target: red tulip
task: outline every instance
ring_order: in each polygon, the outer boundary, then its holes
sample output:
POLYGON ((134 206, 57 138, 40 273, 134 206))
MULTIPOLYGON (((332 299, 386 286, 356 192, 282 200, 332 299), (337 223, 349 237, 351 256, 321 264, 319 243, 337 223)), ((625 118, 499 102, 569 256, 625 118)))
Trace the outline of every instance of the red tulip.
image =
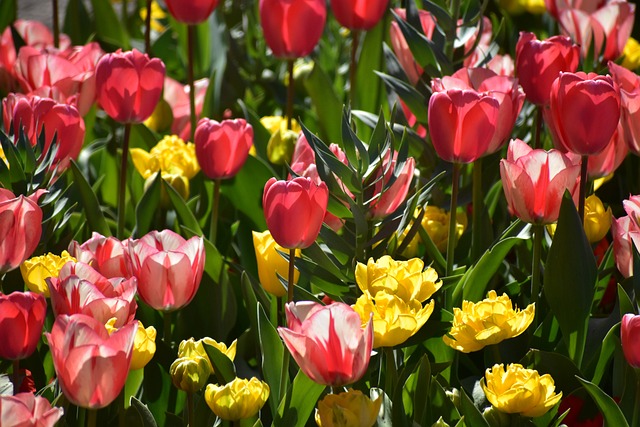
MULTIPOLYGON (((397 22, 392 21, 390 28, 390 39, 393 50, 410 83, 414 85, 419 81, 424 69, 419 66, 415 60, 407 42, 397 22)), ((436 20, 427 10, 420 10, 418 11, 423 33, 430 40, 436 28, 436 20)), ((401 19, 406 20, 406 9, 394 9, 395 12, 401 19)))
POLYGON ((0 189, 0 226, 0 273, 5 273, 16 268, 33 254, 40 240, 42 229, 42 211, 36 202, 45 191, 41 190, 27 197, 21 195, 17 197, 10 191, 5 189, 0 189))
POLYGON ((137 307, 135 299, 137 287, 135 278, 128 279, 120 278, 107 279, 87 264, 80 262, 69 262, 62 267, 57 278, 52 276, 48 281, 53 311, 56 316, 81 313, 92 317, 104 324, 111 318, 116 318, 115 327, 119 327, 131 322, 134 318, 137 307))
MULTIPOLYGON (((186 141, 190 139, 191 124, 190 123, 190 113, 189 86, 181 84, 175 80, 165 76, 163 98, 170 105, 173 115, 173 121, 171 127, 171 133, 177 135, 182 139, 186 141)), ((208 77, 194 81, 195 93, 196 118, 200 116, 202 112, 205 97, 209 82, 208 77)))
POLYGON ((501 160, 500 171, 503 187, 509 210, 514 215, 526 222, 537 224, 549 224, 557 221, 564 192, 568 189, 577 205, 579 191, 580 159, 576 156, 562 153, 556 150, 547 151, 538 149, 534 150, 521 140, 516 139, 511 141, 509 145, 506 159, 501 160))
POLYGON ((382 187, 387 185, 393 175, 397 160, 397 152, 394 152, 393 159, 388 152, 375 176, 374 193, 374 198, 369 207, 369 214, 372 218, 379 219, 383 218, 394 212, 406 199, 414 175, 415 167, 415 159, 410 157, 406 161, 402 169, 396 179, 384 192, 382 187))
POLYGON ((519 81, 529 101, 537 105, 548 105, 551 94, 551 87, 560 72, 575 72, 579 64, 579 47, 571 42, 568 37, 560 36, 555 36, 540 42, 533 33, 521 32, 516 48, 516 70, 519 81))
POLYGON ((629 151, 624 138, 624 131, 620 122, 610 141, 600 153, 588 157, 588 176, 592 178, 598 178, 607 176, 613 173, 621 164, 626 157, 629 151))
POLYGON ((366 372, 370 359, 373 341, 373 325, 371 319, 363 330, 360 316, 349 305, 342 303, 334 303, 327 306, 312 302, 286 303, 287 328, 279 327, 278 331, 288 349, 304 373, 316 383, 332 386, 342 386, 359 380, 366 372))
POLYGON ((124 326, 110 335, 104 325, 94 318, 81 314, 76 314, 71 316, 63 315, 57 317, 51 332, 45 334, 49 344, 58 381, 63 392, 69 401, 77 406, 94 409, 105 407, 115 400, 124 386, 129 369, 137 327, 137 321, 124 326))
POLYGON ((316 240, 323 222, 328 202, 328 189, 324 182, 317 184, 309 178, 299 177, 289 181, 277 180, 273 177, 266 183, 263 196, 263 207, 268 228, 274 239, 280 246, 290 249, 308 247, 316 240))
POLYGON ((59 419, 62 417, 64 412, 63 408, 53 407, 46 398, 40 396, 36 396, 32 393, 19 393, 13 396, 9 395, 0 395, 0 422, 3 427, 54 427, 59 419))
POLYGON ((169 311, 174 311, 188 304, 194 297, 199 287, 203 272, 205 259, 204 242, 202 237, 195 236, 188 240, 169 230, 151 232, 137 240, 132 240, 128 243, 128 247, 132 265, 132 273, 138 280, 138 293, 141 299, 156 310, 169 311))
POLYGON ((166 0, 165 2, 170 13, 178 22, 193 25, 206 21, 218 4, 218 0, 166 0))
POLYGON ((550 109, 545 111, 545 117, 550 128, 556 148, 584 156, 596 154, 602 151, 611 139, 618 125, 620 117, 620 96, 617 86, 609 76, 602 76, 592 73, 586 74, 582 72, 576 73, 561 73, 552 85, 550 103, 550 109))
POLYGON ((122 123, 140 123, 147 119, 153 112, 161 96, 165 73, 165 67, 161 60, 157 58, 150 59, 147 55, 134 50, 125 52, 119 51, 103 56, 97 65, 95 73, 96 85, 96 96, 99 104, 106 113, 115 120, 122 123))
POLYGON ((0 344, 0 358, 12 360, 19 360, 30 356, 35 350, 40 339, 46 314, 46 301, 43 296, 32 292, 14 292, 8 295, 0 294, 0 344))
POLYGON ((266 42, 275 56, 289 59, 303 57, 311 53, 318 42, 323 32, 327 13, 325 0, 260 0, 259 5, 260 18, 266 42))
POLYGON ((130 265, 129 253, 127 246, 128 241, 121 241, 113 237, 106 237, 94 231, 90 239, 81 244, 75 241, 71 242, 68 249, 70 255, 79 261, 90 265, 103 276, 107 278, 114 278, 121 277, 128 278, 132 276, 129 271, 130 265))
POLYGON ((473 162, 487 153, 497 129, 500 111, 500 105, 497 99, 489 95, 471 90, 448 89, 440 92, 434 92, 430 98, 428 110, 428 122, 432 143, 439 157, 447 162, 466 163, 473 162))
POLYGON ((225 179, 235 176, 244 164, 253 143, 253 127, 243 119, 224 120, 220 123, 214 120, 203 118, 198 123, 194 137, 195 149, 198 162, 204 174, 211 179, 225 179))
POLYGON ((374 27, 381 19, 388 7, 388 0, 331 0, 331 7, 336 18, 341 25, 352 30, 368 30, 374 27))
POLYGON ((625 140, 630 151, 640 156, 640 76, 633 72, 612 62, 609 62, 609 69, 613 79, 618 84, 620 91, 621 107, 621 122, 625 140))
POLYGON ((622 317, 620 336, 624 355, 628 363, 635 368, 640 368, 640 316, 628 313, 622 317))

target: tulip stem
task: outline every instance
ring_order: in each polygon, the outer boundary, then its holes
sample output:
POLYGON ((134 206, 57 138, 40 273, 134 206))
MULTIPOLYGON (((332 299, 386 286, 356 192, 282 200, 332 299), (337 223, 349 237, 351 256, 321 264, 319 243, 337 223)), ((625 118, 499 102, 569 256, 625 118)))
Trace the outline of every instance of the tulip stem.
POLYGON ((87 409, 87 420, 86 426, 89 427, 94 427, 96 426, 97 414, 98 409, 87 409))
POLYGON ((289 58, 288 63, 288 78, 286 115, 287 115, 287 129, 292 130, 293 109, 294 99, 294 79, 293 75, 294 65, 294 60, 289 58))
POLYGON ((19 373, 19 360, 14 360, 12 363, 13 370, 12 375, 13 387, 14 395, 18 393, 20 388, 19 373))
POLYGON ((500 351, 499 346, 498 344, 494 344, 490 346, 494 357, 494 364, 500 364, 502 363, 502 359, 500 351))
POLYGON ((533 254, 531 278, 531 300, 535 305, 535 309, 534 326, 537 326, 535 319, 539 310, 538 302, 540 290, 540 267, 542 247, 542 240, 544 233, 544 226, 537 224, 533 225, 533 254))
POLYGON ((172 313, 167 311, 166 310, 163 314, 164 328, 164 333, 163 340, 168 347, 171 348, 172 346, 172 335, 171 331, 172 327, 172 313))
POLYGON ((190 123, 191 127, 190 132, 190 141, 194 143, 194 137, 197 119, 196 116, 195 97, 194 74, 194 45, 196 33, 195 34, 196 29, 195 25, 188 25, 187 44, 188 57, 187 74, 189 89, 190 115, 190 123))
POLYGON ((127 173, 128 161, 129 143, 131 127, 131 123, 125 123, 122 148, 121 163, 119 188, 118 199, 118 211, 117 234, 118 239, 124 239, 125 219, 125 211, 126 213, 125 201, 127 173))
POLYGON ((221 184, 221 180, 216 178, 213 182, 213 202, 211 218, 210 229, 210 236, 209 240, 215 247, 217 236, 217 229, 219 213, 220 188, 221 184))
POLYGON ((127 27, 128 15, 128 0, 122 0, 121 18, 123 26, 124 26, 126 30, 127 27))
POLYGON ((193 393, 189 392, 187 392, 187 396, 188 416, 188 422, 186 426, 191 427, 195 426, 195 413, 194 398, 193 393))
POLYGON ((579 197, 579 207, 578 212, 580 217, 581 223, 584 223, 584 213, 586 194, 587 185, 588 177, 588 156, 584 155, 582 156, 581 167, 580 190, 579 197))
POLYGON ((541 106, 536 107, 535 131, 534 149, 538 149, 541 148, 541 137, 543 121, 543 107, 541 106))
MULTIPOLYGON (((473 169, 472 203, 472 237, 471 258, 472 262, 476 260, 480 257, 481 247, 481 242, 480 219, 484 208, 483 204, 482 183, 482 158, 479 158, 474 162, 473 169)), ((450 215, 458 216, 451 213, 450 215)))
POLYGON ((52 1, 53 13, 53 28, 54 46, 55 48, 59 48, 60 31, 59 24, 58 0, 54 0, 52 1))
POLYGON ((350 71, 349 80, 350 83, 349 90, 350 108, 354 108, 354 105, 356 93, 357 65, 357 51, 359 46, 360 32, 361 31, 355 30, 352 32, 351 55, 350 71))
POLYGON ((450 6, 450 14, 453 24, 447 32, 445 40, 445 53, 447 57, 453 61, 455 40, 457 36, 457 26, 458 18, 460 14, 460 0, 451 0, 450 6))
POLYGON ((294 277, 295 269, 294 265, 295 259, 295 248, 291 248, 289 254, 289 260, 288 283, 287 289, 288 293, 288 302, 292 302, 294 297, 294 277))
POLYGON ((145 51, 147 55, 151 56, 151 44, 150 40, 151 26, 151 20, 152 0, 147 0, 146 3, 145 31, 145 51))
POLYGON ((395 357, 393 348, 388 347, 384 347, 384 356, 386 360, 385 379, 385 389, 389 392, 393 393, 395 389, 395 383, 397 376, 397 371, 395 357))
POLYGON ((456 242, 456 220, 457 200, 459 187, 460 169, 460 164, 454 162, 453 166, 452 181, 452 186, 450 207, 449 230, 447 248, 447 257, 446 276, 451 276, 453 271, 454 259, 454 253, 456 242))

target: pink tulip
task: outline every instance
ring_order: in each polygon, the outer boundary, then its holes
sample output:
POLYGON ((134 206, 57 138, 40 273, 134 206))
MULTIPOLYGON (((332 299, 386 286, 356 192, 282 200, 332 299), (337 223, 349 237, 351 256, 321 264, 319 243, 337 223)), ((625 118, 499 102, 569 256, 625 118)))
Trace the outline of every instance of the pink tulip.
MULTIPOLYGON (((394 52, 410 83, 414 86, 419 80, 423 73, 423 69, 419 66, 415 60, 407 42, 397 22, 391 21, 390 34, 391 45, 394 52)), ((430 40, 436 28, 436 20, 427 10, 420 10, 418 11, 423 33, 430 40)), ((406 9, 394 9, 395 13, 402 19, 406 21, 406 9)))
POLYGON ((299 177, 289 181, 277 180, 273 177, 266 183, 263 195, 263 207, 268 229, 277 243, 281 246, 289 249, 309 247, 317 238, 325 215, 328 201, 328 189, 324 182, 317 184, 309 178, 299 177))
POLYGON ((147 55, 134 50, 125 52, 119 51, 103 56, 100 60, 95 70, 96 88, 96 97, 100 106, 111 117, 115 120, 122 123, 140 123, 147 119, 153 112, 161 96, 165 73, 165 67, 161 60, 157 58, 150 59, 147 55))
POLYGON ((286 303, 287 328, 279 327, 278 331, 285 344, 302 371, 312 380, 320 384, 337 387, 352 383, 360 379, 366 371, 369 363, 373 341, 373 325, 371 319, 363 330, 360 316, 349 305, 342 303, 333 303, 327 306, 312 302, 286 303))
POLYGON ((521 140, 516 139, 511 141, 508 148, 507 158, 500 161, 500 173, 504 191, 510 213, 516 216, 525 222, 537 224, 549 224, 557 221, 564 192, 568 190, 572 195, 575 203, 577 204, 579 191, 580 159, 576 156, 564 154, 556 150, 547 151, 538 149, 534 150, 521 140))
POLYGON ((14 292, 8 295, 0 294, 0 358, 12 360, 19 360, 30 356, 35 350, 40 339, 46 314, 46 301, 43 296, 32 292, 14 292))
POLYGON ((588 157, 588 176, 592 178, 598 178, 607 176, 613 173, 621 164, 626 157, 629 151, 624 138, 624 131, 620 122, 610 141, 600 153, 588 157))
POLYGON ((584 156, 597 154, 602 151, 611 139, 618 125, 620 117, 620 96, 617 86, 609 76, 603 76, 592 73, 562 73, 554 82, 551 89, 550 109, 545 111, 545 117, 551 131, 556 148, 584 156))
POLYGON ((253 143, 253 127, 243 119, 225 120, 221 122, 204 118, 198 122, 194 137, 195 149, 198 162, 204 174, 211 179, 226 179, 235 176, 245 163, 253 143))
POLYGON ((218 4, 218 0, 166 0, 166 4, 170 14, 179 22, 192 25, 194 25, 206 21, 218 4))
POLYGON ((53 407, 46 398, 40 396, 36 396, 32 393, 19 393, 13 396, 9 395, 0 395, 0 424, 4 427, 54 427, 64 412, 63 408, 53 407))
POLYGON ((388 7, 388 0, 331 0, 331 8, 336 18, 341 25, 352 30, 368 30, 374 27, 381 19, 388 7))
POLYGON ((636 315, 628 313, 623 316, 621 323, 620 337, 625 358, 630 365, 635 368, 640 368, 640 315, 636 315))
POLYGON ((637 155, 640 155, 640 76, 633 72, 612 62, 609 62, 609 69, 613 79, 619 87, 621 103, 621 122, 625 140, 629 150, 637 155))
POLYGON ((187 240, 170 230, 150 232, 138 240, 132 240, 128 243, 128 247, 132 266, 132 273, 138 280, 138 293, 141 299, 156 310, 173 311, 189 304, 198 290, 204 269, 205 255, 203 238, 195 236, 187 240))
POLYGON ((68 249, 70 255, 79 261, 91 265, 98 272, 106 278, 115 278, 119 277, 128 278, 132 276, 129 271, 130 265, 129 252, 127 246, 128 241, 121 241, 113 237, 106 237, 96 232, 92 232, 92 238, 81 244, 75 241, 71 242, 68 249))
POLYGON ((399 102, 408 125, 415 130, 416 134, 420 137, 424 139, 427 135, 427 130, 422 124, 418 123, 416 116, 413 113, 402 99, 399 99, 399 102))
POLYGON ((387 186, 392 177, 397 166, 397 152, 393 152, 393 158, 388 152, 374 178, 375 182, 373 190, 374 196, 372 201, 369 206, 369 214, 372 218, 381 219, 396 211, 405 200, 409 191, 411 183, 413 179, 415 168, 415 159, 410 157, 406 161, 402 169, 394 182, 384 192, 382 187, 387 186))
POLYGON ((266 42, 275 56, 289 59, 303 57, 311 53, 322 35, 327 14, 325 0, 260 0, 259 5, 260 19, 266 42))
MULTIPOLYGON (((190 132, 191 128, 190 119, 190 113, 189 86, 181 84, 175 80, 165 76, 163 98, 170 105, 173 115, 173 121, 171 127, 171 133, 177 135, 182 139, 186 141, 190 139, 190 132)), ((194 82, 195 92, 195 97, 196 117, 200 116, 202 112, 205 97, 209 82, 209 78, 204 78, 194 82)))
POLYGON ((561 72, 575 72, 579 64, 579 47, 571 42, 568 37, 560 36, 555 36, 540 42, 533 33, 521 32, 516 48, 516 70, 519 81, 529 101, 537 105, 549 105, 552 84, 561 72))
POLYGON ((77 82, 75 78, 81 71, 77 66, 67 59, 54 52, 43 51, 30 46, 25 46, 19 51, 15 66, 15 73, 22 89, 27 94, 38 90, 38 95, 42 95, 42 91, 62 93, 65 99, 77 90, 77 82))
POLYGON ((42 211, 36 202, 45 191, 39 190, 27 197, 21 195, 17 197, 10 191, 5 189, 0 189, 0 226, 0 273, 5 273, 19 267, 21 263, 31 256, 39 243, 42 231, 42 211))
MULTIPOLYGON (((464 67, 480 67, 485 60, 489 53, 491 48, 491 43, 493 38, 492 25, 491 21, 488 17, 484 16, 482 18, 482 27, 478 24, 476 31, 472 36, 467 39, 464 48, 465 54, 468 54, 463 62, 464 67)), ((462 27, 463 21, 461 20, 457 23, 462 27)))
POLYGON ((567 9, 578 9, 591 14, 604 5, 609 0, 545 0, 545 5, 550 15, 557 19, 559 18, 559 13, 567 9))
POLYGON ((445 161, 459 163, 471 163, 486 154, 492 142, 497 129, 500 112, 500 105, 497 99, 485 93, 479 93, 473 90, 448 89, 443 91, 433 93, 429 101, 428 114, 428 124, 432 143, 439 157, 445 161))
POLYGON ((18 90, 19 85, 14 72, 14 66, 16 59, 16 53, 13 42, 11 27, 7 27, 2 33, 0 37, 0 93, 8 93, 18 90))
POLYGON ((486 64, 486 68, 490 69, 500 76, 515 77, 515 65, 514 61, 511 56, 507 54, 503 55, 498 54, 493 56, 491 60, 486 64))
POLYGON ((624 278, 628 278, 634 275, 633 260, 634 249, 640 251, 640 228, 635 220, 630 216, 625 216, 618 219, 612 218, 611 231, 613 238, 613 250, 617 268, 624 278))
MULTIPOLYGON (((54 48, 54 40, 53 35, 47 26, 41 22, 33 20, 28 20, 18 19, 12 24, 18 33, 22 38, 27 46, 31 46, 40 49, 54 48)), ((60 42, 59 49, 63 50, 69 47, 71 43, 69 37, 65 34, 60 34, 60 42)))
POLYGON ((49 344, 58 382, 63 392, 69 401, 77 406, 94 409, 105 407, 115 400, 124 386, 129 369, 137 327, 137 321, 124 326, 110 335, 103 324, 91 317, 81 314, 76 314, 71 316, 63 315, 57 317, 51 332, 45 334, 49 344))
POLYGON ((134 318, 137 307, 135 299, 137 287, 135 278, 126 279, 122 278, 107 279, 87 264, 80 262, 69 262, 61 268, 58 277, 47 278, 53 311, 56 316, 77 314, 78 313, 87 315, 104 324, 111 318, 116 318, 115 327, 119 327, 131 322, 134 318))

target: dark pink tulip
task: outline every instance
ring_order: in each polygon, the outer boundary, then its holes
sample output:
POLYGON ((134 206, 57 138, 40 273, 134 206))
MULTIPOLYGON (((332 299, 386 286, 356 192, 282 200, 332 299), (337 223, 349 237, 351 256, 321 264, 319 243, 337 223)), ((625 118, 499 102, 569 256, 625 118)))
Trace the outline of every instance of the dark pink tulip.
POLYGON ((618 88, 610 76, 603 76, 592 73, 577 72, 579 73, 562 73, 554 82, 551 89, 550 109, 545 112, 545 117, 550 128, 556 148, 584 156, 596 154, 602 151, 611 139, 618 125, 620 117, 620 97, 618 88))
POLYGON ((327 13, 325 0, 260 0, 259 5, 260 19, 266 42, 275 56, 289 59, 303 57, 311 53, 317 44, 323 32, 327 13))
POLYGON ((201 23, 208 19, 211 14, 218 4, 218 0, 166 0, 165 2, 170 14, 179 22, 192 25, 201 23))
POLYGON ((157 58, 150 59, 147 55, 134 50, 125 52, 119 51, 103 56, 100 60, 95 70, 96 88, 96 97, 99 104, 106 113, 115 120, 122 123, 140 123, 147 119, 153 112, 161 96, 165 73, 165 67, 161 60, 157 58))
POLYGON ((45 334, 49 344, 58 382, 64 394, 71 403, 81 407, 94 409, 106 407, 115 400, 124 386, 129 369, 138 322, 129 323, 110 335, 104 325, 92 317, 81 314, 76 314, 71 316, 63 315, 57 317, 50 333, 45 334))
POLYGON ((591 178, 598 178, 607 176, 613 173, 621 164, 627 155, 629 151, 625 141, 622 125, 619 123, 617 128, 610 141, 600 153, 588 157, 588 176, 591 178))
POLYGON ((556 150, 547 151, 538 149, 534 150, 521 140, 516 139, 511 141, 508 148, 507 158, 500 161, 500 174, 505 195, 510 213, 526 222, 536 224, 549 224, 557 221, 564 192, 568 189, 577 205, 579 191, 580 159, 576 156, 570 154, 566 155, 556 150))
POLYGON ((411 183, 413 179, 415 168, 415 159, 410 157, 406 161, 399 175, 389 188, 383 191, 383 186, 388 184, 396 167, 397 153, 393 153, 393 159, 388 153, 375 176, 374 193, 374 198, 369 207, 369 214, 372 218, 381 219, 393 213, 405 200, 409 191, 411 183))
POLYGON ((203 238, 195 236, 187 240, 170 230, 150 232, 138 240, 131 240, 128 244, 132 267, 132 273, 138 280, 138 293, 141 299, 156 310, 173 311, 189 304, 198 290, 204 269, 205 255, 203 238))
POLYGON ((19 393, 15 395, 0 395, 0 422, 3 427, 54 427, 59 419, 62 417, 64 412, 63 408, 53 407, 46 398, 40 396, 36 396, 32 393, 19 393))
POLYGON ((637 155, 640 155, 640 76, 633 72, 612 62, 609 62, 609 69, 613 79, 619 87, 621 103, 621 122, 626 143, 630 151, 637 155))
POLYGON ((39 243, 42 231, 42 211, 36 202, 45 191, 41 190, 27 197, 21 195, 17 197, 10 191, 5 189, 0 189, 0 226, 0 273, 5 273, 19 267, 21 263, 31 256, 39 243))
POLYGON ((195 150, 198 162, 204 174, 211 179, 226 179, 235 176, 245 163, 250 149, 253 144, 253 127, 243 119, 225 120, 219 122, 204 117, 198 122, 194 136, 195 150))
MULTIPOLYGON (((390 28, 390 39, 392 48, 410 83, 414 85, 420 80, 423 70, 417 63, 401 30, 397 22, 392 21, 390 28)), ((418 11, 423 33, 430 40, 436 27, 436 20, 427 10, 420 10, 418 11)), ((406 20, 406 9, 394 9, 395 12, 401 19, 406 20)))
POLYGON ((336 18, 341 25, 352 30, 368 30, 374 27, 381 19, 388 7, 388 0, 331 0, 331 8, 336 18))
POLYGON ((571 42, 570 38, 563 36, 555 36, 540 42, 533 33, 521 32, 516 48, 516 70, 519 81, 529 101, 537 105, 548 105, 551 94, 551 87, 560 72, 575 72, 579 64, 579 47, 571 42))
MULTIPOLYGON (((173 121, 171 127, 171 133, 180 136, 180 138, 186 141, 190 139, 190 128, 191 130, 190 116, 189 85, 184 85, 169 77, 165 77, 164 86, 163 98, 170 105, 173 115, 173 121)), ((196 117, 200 116, 202 112, 205 97, 209 82, 209 78, 204 78, 194 82, 195 90, 195 97, 196 117)))
POLYGON ((470 163, 485 155, 489 148, 498 127, 500 105, 497 99, 487 94, 477 92, 473 90, 450 89, 439 92, 434 92, 430 98, 428 110, 428 124, 432 143, 439 157, 445 161, 459 163, 470 163))
POLYGON ((129 254, 127 246, 128 241, 121 241, 114 237, 106 237, 94 231, 91 238, 85 242, 81 244, 75 241, 71 242, 68 249, 69 253, 80 262, 91 265, 94 269, 106 278, 131 277, 129 270, 130 266, 129 254))
POLYGON ((46 314, 46 300, 42 295, 31 292, 14 292, 8 295, 0 294, 0 344, 0 358, 11 360, 19 360, 30 356, 35 350, 40 339, 46 314))
POLYGON ((316 183, 309 178, 299 177, 287 181, 271 178, 265 185, 263 196, 263 208, 268 228, 277 244, 289 249, 308 247, 315 241, 321 228, 326 211, 328 200, 328 189, 324 182, 316 183))
POLYGON ((286 303, 287 328, 279 327, 278 331, 289 351, 304 373, 311 379, 317 383, 330 386, 341 386, 355 382, 363 376, 367 369, 370 359, 373 341, 373 325, 371 319, 363 330, 360 316, 349 305, 342 303, 333 303, 327 306, 312 302, 286 303))
POLYGON ((621 323, 620 337, 624 355, 627 362, 630 365, 635 368, 640 368, 640 315, 636 315, 628 313, 623 316, 621 323))

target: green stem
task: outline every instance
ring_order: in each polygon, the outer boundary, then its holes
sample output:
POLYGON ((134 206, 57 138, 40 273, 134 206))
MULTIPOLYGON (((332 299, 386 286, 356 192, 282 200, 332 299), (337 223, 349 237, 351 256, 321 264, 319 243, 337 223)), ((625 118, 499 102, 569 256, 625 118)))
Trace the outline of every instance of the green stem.
POLYGON ((55 48, 59 48, 60 35, 59 18, 59 13, 58 0, 53 0, 52 4, 53 8, 52 13, 53 11, 53 28, 54 46, 55 48))
POLYGON ((127 24, 128 20, 128 0, 122 0, 121 18, 123 26, 126 28, 129 26, 127 24))
POLYGON ((98 410, 96 409, 87 409, 87 421, 86 426, 89 427, 94 427, 96 426, 97 414, 98 410))
POLYGON ((454 23, 448 31, 447 30, 445 45, 445 53, 448 59, 453 61, 455 40, 457 37, 457 25, 458 19, 460 12, 460 0, 451 0, 450 9, 451 22, 454 23))
POLYGON ((293 75, 294 65, 294 59, 288 59, 288 76, 287 99, 286 115, 287 117, 287 129, 291 130, 292 128, 293 111, 294 97, 294 79, 293 75))
POLYGON ((195 413, 194 398, 193 393, 189 392, 187 394, 188 416, 188 422, 187 427, 191 427, 195 426, 195 413))
POLYGON ((190 137, 191 142, 194 142, 194 137, 197 121, 196 115, 195 98, 194 75, 194 47, 196 32, 195 34, 196 29, 195 25, 188 25, 188 31, 187 44, 188 56, 187 77, 190 90, 189 94, 190 110, 190 122, 191 128, 190 137))
POLYGON ((449 233, 447 247, 447 259, 446 276, 451 276, 453 271, 454 258, 454 254, 456 243, 456 220, 457 200, 459 187, 460 169, 461 165, 457 163, 453 164, 452 188, 450 206, 449 233))
POLYGON ((131 128, 131 123, 125 123, 124 134, 122 148, 121 163, 119 187, 118 200, 118 211, 117 234, 118 239, 124 239, 125 220, 126 212, 125 200, 128 160, 129 144, 131 128))
POLYGON ((217 231, 219 212, 220 188, 221 184, 221 180, 216 178, 213 182, 213 202, 211 218, 210 231, 210 236, 209 240, 215 247, 217 236, 217 231))
POLYGON ((541 137, 543 122, 543 106, 536 106, 535 133, 535 140, 533 148, 537 149, 541 148, 541 137))
POLYGON ((354 29, 352 33, 351 54, 350 71, 349 80, 350 84, 349 91, 350 107, 354 108, 355 97, 356 93, 357 66, 357 52, 359 45, 359 41, 360 31, 354 29))
POLYGON ((579 203, 579 207, 578 211, 582 225, 584 222, 584 211, 586 195, 587 184, 588 178, 588 156, 584 155, 583 154, 581 164, 581 179, 580 184, 579 203))
POLYGON ((295 248, 291 249, 290 248, 289 259, 288 283, 287 291, 288 289, 288 302, 292 302, 294 297, 294 277, 295 269, 294 265, 295 259, 295 248))
POLYGON ((531 280, 531 300, 535 305, 534 327, 537 326, 537 315, 540 308, 538 303, 540 291, 540 267, 542 247, 542 239, 544 235, 544 226, 537 224, 533 226, 533 235, 534 239, 533 244, 533 254, 531 280))
POLYGON ((77 425, 81 427, 86 425, 86 413, 89 410, 83 407, 79 407, 77 408, 78 420, 77 425))
POLYGON ((151 56, 151 44, 150 40, 151 28, 151 18, 152 4, 152 0, 147 0, 146 3, 145 31, 145 38, 144 36, 145 44, 145 51, 147 55, 151 56))
POLYGON ((12 374, 13 386, 14 395, 18 393, 20 388, 19 367, 19 360, 13 360, 12 363, 13 370, 12 374))
POLYGON ((498 343, 490 346, 494 357, 494 364, 498 364, 502 363, 502 359, 498 343))
POLYGON ((383 349, 386 362, 385 377, 385 390, 389 393, 393 393, 395 388, 395 384, 397 377, 397 371, 395 359, 394 352, 393 348, 388 347, 384 347, 383 349))
POLYGON ((473 203, 472 218, 472 245, 471 254, 472 262, 478 259, 481 254, 481 241, 480 220, 484 208, 483 203, 482 180, 482 158, 480 158, 475 161, 473 168, 472 205, 473 203))
POLYGON ((172 349, 172 312, 165 311, 163 314, 164 328, 164 333, 163 340, 168 347, 172 349))

